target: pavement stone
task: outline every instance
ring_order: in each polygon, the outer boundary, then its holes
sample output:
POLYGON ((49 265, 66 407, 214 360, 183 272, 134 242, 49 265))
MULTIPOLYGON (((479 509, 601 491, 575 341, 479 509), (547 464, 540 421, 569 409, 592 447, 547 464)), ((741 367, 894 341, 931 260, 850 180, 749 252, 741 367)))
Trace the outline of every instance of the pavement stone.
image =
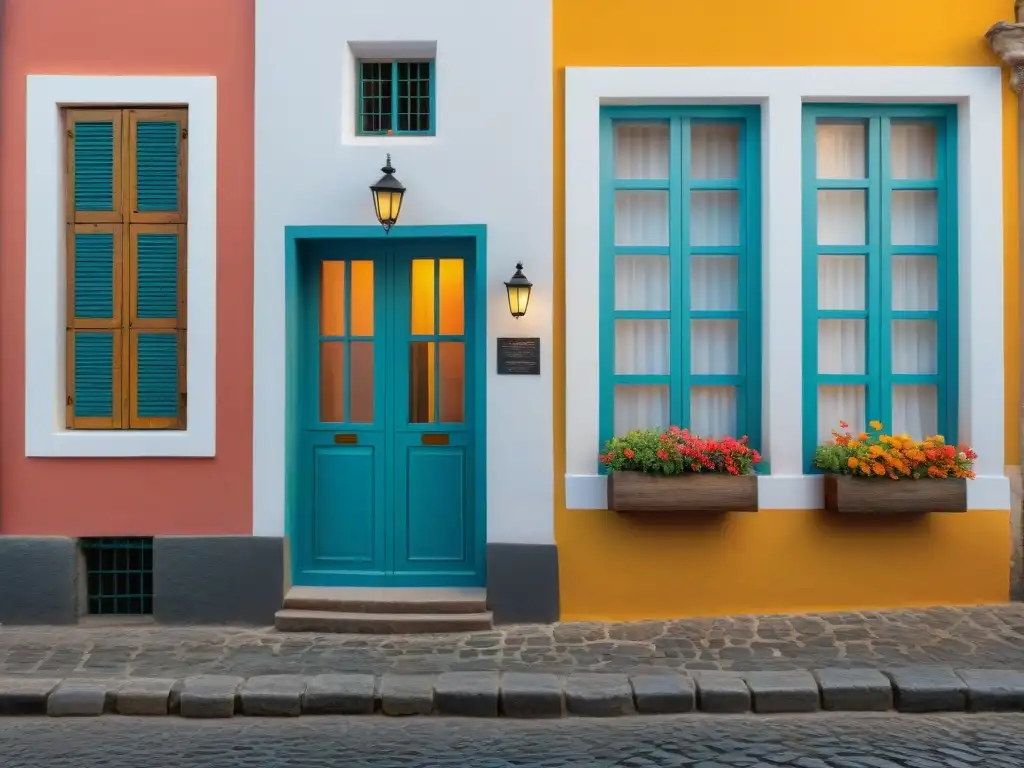
POLYGON ((243 684, 240 691, 242 713, 248 716, 275 716, 296 717, 302 714, 302 701, 307 682, 302 676, 288 675, 253 676, 243 684))
POLYGON ((763 672, 751 672, 746 675, 746 682, 751 694, 753 710, 760 714, 794 713, 799 712, 813 712, 820 709, 820 696, 817 680, 807 671, 765 671, 763 672))
POLYGON ((172 688, 175 684, 175 680, 168 678, 139 678, 126 680, 118 689, 116 700, 116 710, 118 714, 130 716, 154 716, 167 715, 169 711, 169 702, 172 688))
POLYGON ((749 712, 751 708, 751 695, 746 683, 741 677, 729 674, 708 672, 696 675, 695 682, 698 704, 701 711, 714 714, 736 714, 749 712))
POLYGON ((563 683, 556 675, 541 673, 523 673, 512 672, 503 674, 501 682, 501 710, 505 716, 513 718, 533 718, 562 717, 566 712, 563 683))
POLYGON ((385 675, 381 681, 381 708, 384 714, 393 716, 430 715, 433 710, 435 677, 428 675, 385 675))
POLYGON ((307 683, 303 698, 302 709, 305 714, 324 715, 348 715, 371 714, 375 711, 376 695, 376 680, 373 675, 359 674, 324 674, 315 676, 307 683))
POLYGON ((893 698, 892 683, 889 678, 876 670, 864 669, 845 669, 828 668, 813 671, 819 686, 822 705, 825 710, 844 711, 885 711, 893 708, 893 698))
POLYGON ((626 676, 617 674, 581 673, 568 676, 564 690, 568 712, 580 716, 605 717, 631 714, 635 711, 632 688, 626 676))
POLYGON ((637 711, 641 714, 667 714, 692 712, 696 705, 696 692, 693 680, 678 674, 667 674, 665 675, 634 675, 630 679, 637 711))
POLYGON ((1013 711, 1024 710, 1024 671, 1002 670, 969 670, 957 670, 958 675, 967 684, 967 707, 969 711, 978 712, 1013 711))
POLYGON ((897 668, 885 670, 885 674, 891 679, 895 690, 895 706, 898 711, 916 713, 962 711, 966 708, 967 684, 948 667, 928 666, 919 667, 897 668))
POLYGON ((441 674, 436 681, 434 688, 434 707, 439 714, 475 717, 497 717, 499 700, 499 672, 453 672, 441 674))
POLYGON ((71 627, 4 626, 0 632, 0 677, 33 676, 55 679, 111 677, 184 678, 205 673, 247 677, 270 674, 435 674, 454 671, 534 672, 567 675, 578 671, 632 674, 695 673, 710 670, 739 672, 829 668, 882 668, 933 665, 967 669, 1024 669, 1024 602, 979 607, 703 618, 623 623, 577 622, 501 626, 490 631, 407 636, 280 633, 272 628, 195 627, 143 625, 99 626, 87 622, 71 627))
POLYGON ((52 691, 62 682, 58 679, 39 678, 5 679, 0 678, 0 716, 15 715, 44 715, 47 711, 47 700, 52 691))
POLYGON ((108 705, 108 697, 116 701, 116 687, 100 681, 65 680, 49 695, 46 705, 46 714, 51 717, 91 717, 103 715, 105 711, 112 711, 112 707, 108 705))
POLYGON ((230 718, 235 714, 238 704, 238 691, 244 680, 239 677, 220 675, 201 675, 185 680, 180 695, 180 716, 188 718, 230 718))

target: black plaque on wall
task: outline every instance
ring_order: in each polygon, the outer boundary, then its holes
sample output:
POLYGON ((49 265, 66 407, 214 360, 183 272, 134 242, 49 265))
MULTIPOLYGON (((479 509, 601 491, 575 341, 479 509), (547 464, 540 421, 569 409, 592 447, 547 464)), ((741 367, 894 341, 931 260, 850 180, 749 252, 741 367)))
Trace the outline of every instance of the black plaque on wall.
POLYGON ((540 375, 540 339, 525 337, 512 338, 500 336, 497 340, 497 373, 503 375, 540 375))

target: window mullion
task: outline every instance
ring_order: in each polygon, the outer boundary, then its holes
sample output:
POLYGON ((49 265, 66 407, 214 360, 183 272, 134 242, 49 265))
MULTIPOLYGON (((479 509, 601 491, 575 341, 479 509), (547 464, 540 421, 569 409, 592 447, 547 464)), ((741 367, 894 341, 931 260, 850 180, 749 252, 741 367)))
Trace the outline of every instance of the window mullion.
POLYGON ((599 340, 599 443, 596 450, 603 452, 605 444, 614 434, 615 377, 615 322, 614 318, 615 298, 615 251, 614 246, 615 212, 613 182, 614 178, 614 145, 613 120, 603 115, 600 122, 600 236, 598 308, 599 340))
POLYGON ((691 146, 690 120, 676 116, 670 123, 669 212, 670 307, 671 311, 670 330, 670 420, 674 425, 690 427, 690 387, 689 258, 690 223, 689 218, 689 174, 691 146))
POLYGON ((891 330, 889 319, 890 313, 885 306, 884 297, 890 295, 891 289, 884 287, 888 281, 886 269, 891 213, 889 207, 891 199, 891 184, 887 179, 883 167, 888 157, 888 139, 883 137, 882 118, 874 117, 868 121, 868 212, 867 233, 869 246, 867 267, 868 287, 867 301, 868 323, 866 330, 868 384, 865 403, 867 420, 879 419, 887 423, 889 419, 890 386, 891 330))
POLYGON ((956 257, 957 250, 956 233, 956 167, 955 144, 950 135, 956 127, 948 118, 938 122, 937 130, 937 182, 938 244, 936 265, 938 289, 938 369, 939 373, 937 426, 950 444, 958 440, 957 408, 959 376, 958 367, 958 318, 956 257))
MULTIPOLYGON (((818 198, 816 136, 817 117, 805 110, 802 123, 803 209, 803 265, 802 274, 803 330, 803 355, 802 360, 804 380, 803 397, 803 436, 805 461, 808 470, 813 471, 812 459, 817 441, 820 379, 818 371, 818 270, 819 250, 817 233, 818 221, 818 198)), ((771 429, 778 429, 783 427, 772 422, 771 429)))
POLYGON ((395 134, 399 133, 399 71, 399 63, 397 59, 391 62, 391 124, 390 129, 395 134))

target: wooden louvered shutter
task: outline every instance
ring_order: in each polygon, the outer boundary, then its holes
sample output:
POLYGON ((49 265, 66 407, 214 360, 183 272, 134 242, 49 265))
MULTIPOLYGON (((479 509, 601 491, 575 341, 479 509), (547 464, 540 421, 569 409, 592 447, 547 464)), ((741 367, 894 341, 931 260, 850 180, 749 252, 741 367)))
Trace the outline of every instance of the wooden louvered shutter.
POLYGON ((123 221, 122 164, 122 112, 118 110, 74 110, 68 112, 67 124, 67 210, 69 223, 113 223, 123 221))
POLYGON ((130 201, 129 217, 132 223, 185 223, 187 219, 187 109, 145 110, 130 109, 128 113, 128 127, 131 146, 129 165, 130 201))

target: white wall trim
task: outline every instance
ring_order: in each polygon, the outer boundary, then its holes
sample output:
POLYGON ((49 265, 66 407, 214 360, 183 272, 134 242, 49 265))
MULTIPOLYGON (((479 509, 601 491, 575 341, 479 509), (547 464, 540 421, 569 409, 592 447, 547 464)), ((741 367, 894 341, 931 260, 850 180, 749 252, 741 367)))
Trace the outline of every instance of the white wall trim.
POLYGON ((211 457, 215 455, 216 327, 217 82, 215 77, 27 75, 26 168, 25 452, 27 457, 211 457), (182 431, 74 431, 65 429, 65 262, 63 157, 65 144, 59 107, 66 105, 187 105, 189 112, 188 198, 189 202, 187 283, 189 324, 187 354, 188 428, 182 431))
POLYGON ((792 422, 802 411, 802 363, 801 304, 791 297, 801 295, 802 230, 801 213, 801 123, 803 102, 955 103, 959 105, 959 245, 961 341, 960 438, 978 451, 977 479, 969 485, 969 509, 1009 509, 1009 482, 1003 473, 1004 441, 1003 299, 1002 285, 1003 263, 1002 153, 992 149, 1002 147, 1002 81, 1000 67, 798 67, 658 68, 626 67, 565 69, 566 338, 573 339, 566 352, 566 442, 566 504, 568 508, 604 508, 604 479, 596 474, 599 402, 599 292, 597 262, 599 254, 599 109, 602 104, 758 104, 762 106, 764 347, 764 451, 774 474, 758 479, 763 508, 794 509, 821 507, 814 478, 802 476, 802 431, 792 422))

